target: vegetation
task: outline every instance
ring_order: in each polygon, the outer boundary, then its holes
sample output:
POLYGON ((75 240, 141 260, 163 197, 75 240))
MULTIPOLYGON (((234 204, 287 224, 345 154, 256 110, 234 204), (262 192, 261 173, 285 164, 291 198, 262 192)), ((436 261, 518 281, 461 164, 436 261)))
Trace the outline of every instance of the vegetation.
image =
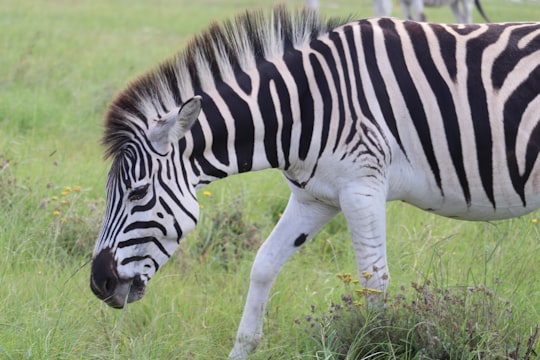
MULTIPOLYGON (((224 359, 231 348, 246 294, 251 263, 256 250, 278 218, 288 198, 288 189, 276 170, 241 175, 212 184, 201 192, 202 219, 196 231, 188 237, 171 261, 151 281, 146 298, 118 312, 97 300, 89 289, 89 262, 104 210, 104 183, 109 163, 102 161, 101 120, 108 101, 131 79, 181 48, 192 34, 247 7, 269 7, 268 1, 206 1, 198 2, 119 0, 46 1, 8 0, 0 3, 0 190, 0 359, 224 359)), ((344 219, 340 215, 284 267, 273 289, 265 322, 266 337, 252 359, 459 358, 526 358, 539 350, 534 343, 540 308, 540 283, 536 263, 540 253, 538 214, 496 223, 469 223, 440 218, 396 202, 388 209, 388 241, 392 280, 384 313, 373 313, 364 305, 357 307, 353 284, 346 285, 336 274, 357 272, 344 219)), ((493 21, 540 20, 540 7, 536 0, 515 3, 504 0, 483 0, 484 8, 493 21)), ((372 16, 370 0, 320 1, 323 14, 372 16)), ((435 21, 453 21, 450 9, 429 9, 428 17, 435 21)))

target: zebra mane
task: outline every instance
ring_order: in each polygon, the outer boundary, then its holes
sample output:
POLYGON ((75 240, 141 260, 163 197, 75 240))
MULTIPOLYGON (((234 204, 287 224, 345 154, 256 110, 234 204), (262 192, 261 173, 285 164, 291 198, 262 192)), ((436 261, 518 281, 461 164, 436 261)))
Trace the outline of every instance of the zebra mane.
POLYGON ((148 130, 150 121, 160 119, 162 115, 178 107, 193 95, 213 86, 216 81, 234 79, 235 71, 244 71, 255 66, 257 61, 283 55, 286 48, 301 46, 349 20, 333 18, 323 19, 314 11, 305 9, 292 12, 287 10, 283 4, 268 12, 257 10, 249 10, 233 19, 225 21, 220 25, 215 23, 192 39, 184 50, 132 82, 112 102, 105 117, 105 126, 102 143, 105 147, 105 158, 114 157, 122 152, 126 145, 139 133, 143 133, 148 130))

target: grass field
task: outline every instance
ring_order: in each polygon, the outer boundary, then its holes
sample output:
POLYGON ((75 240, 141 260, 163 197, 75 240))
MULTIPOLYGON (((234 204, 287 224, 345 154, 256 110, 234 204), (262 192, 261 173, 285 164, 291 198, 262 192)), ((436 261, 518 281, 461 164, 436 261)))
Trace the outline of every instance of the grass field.
MULTIPOLYGON (((6 0, 0 3, 0 300, 0 359, 225 359, 232 345, 247 290, 249 271, 256 249, 270 231, 287 201, 288 191, 278 172, 267 171, 234 177, 210 185, 201 196, 202 217, 198 228, 185 242, 171 261, 154 277, 143 300, 117 312, 95 298, 89 288, 89 261, 104 209, 104 183, 109 164, 103 161, 99 143, 102 117, 108 102, 129 80, 179 50, 194 33, 245 8, 270 7, 268 1, 159 1, 119 0, 52 1, 6 0)), ((540 276, 538 272, 540 213, 497 223, 475 223, 454 221, 427 214, 398 202, 388 207, 388 247, 392 278, 391 293, 415 281, 423 284, 427 278, 440 289, 486 286, 512 310, 507 320, 525 334, 540 321, 540 276)), ((338 359, 324 353, 303 320, 312 307, 325 310, 347 290, 335 274, 356 271, 344 219, 340 216, 330 223, 317 238, 286 265, 275 284, 268 307, 263 342, 253 359, 338 359)), ((483 0, 484 8, 493 21, 540 20, 540 1, 483 0)), ((371 1, 320 1, 322 14, 372 16, 371 1)), ((452 22, 450 8, 428 9, 429 20, 452 22)), ((396 5, 394 15, 401 15, 396 5)))

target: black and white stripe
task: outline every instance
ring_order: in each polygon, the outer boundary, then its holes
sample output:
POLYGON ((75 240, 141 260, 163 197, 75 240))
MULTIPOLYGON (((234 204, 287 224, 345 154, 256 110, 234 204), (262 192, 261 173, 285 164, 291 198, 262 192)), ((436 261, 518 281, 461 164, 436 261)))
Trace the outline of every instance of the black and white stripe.
POLYGON ((106 118, 104 143, 113 162, 107 184, 107 214, 95 249, 91 285, 94 292, 113 307, 141 298, 147 281, 171 255, 182 238, 196 225, 199 211, 195 190, 213 181, 234 174, 268 168, 281 168, 293 192, 282 218, 256 256, 245 309, 231 358, 244 359, 262 337, 262 318, 270 287, 282 265, 334 215, 343 210, 350 228, 359 271, 374 272, 369 286, 385 290, 388 280, 385 238, 385 201, 400 199, 437 214, 471 220, 509 218, 540 208, 540 166, 537 161, 540 145, 540 23, 517 23, 480 25, 441 25, 380 18, 356 21, 323 21, 313 12, 290 13, 278 6, 271 15, 251 11, 221 26, 214 26, 192 40, 185 51, 136 80, 113 101, 106 118))

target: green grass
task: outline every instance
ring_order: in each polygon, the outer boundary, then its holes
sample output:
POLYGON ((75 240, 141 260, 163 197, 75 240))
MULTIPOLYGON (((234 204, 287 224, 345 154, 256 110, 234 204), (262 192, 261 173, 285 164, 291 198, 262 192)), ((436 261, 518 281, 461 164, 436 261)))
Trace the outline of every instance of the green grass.
MULTIPOLYGON (((104 183, 109 164, 101 160, 101 121, 107 102, 131 79, 181 48, 192 34, 247 7, 270 6, 266 1, 202 1, 196 2, 152 1, 6 1, 0 4, 0 208, 0 359, 171 359, 175 358, 222 359, 230 351, 243 306, 251 263, 257 247, 268 234, 287 201, 288 191, 278 172, 270 171, 237 176, 209 186, 210 196, 201 194, 202 218, 198 228, 184 243, 173 258, 152 281, 145 299, 117 312, 96 299, 88 288, 89 260, 104 209, 104 183)), ((468 223, 443 219, 395 202, 388 210, 388 245, 392 279, 390 292, 394 294, 413 281, 422 283, 428 278, 437 288, 484 285, 501 298, 510 301, 519 328, 525 333, 540 320, 540 279, 536 265, 540 252, 535 215, 498 223, 468 223)), ((266 335, 254 359, 315 359, 318 346, 303 324, 294 323, 310 312, 311 305, 325 310, 332 301, 337 302, 345 290, 336 273, 357 271, 342 215, 325 227, 321 234, 286 265, 273 289, 265 322, 266 335)), ((503 0, 483 0, 485 10, 494 21, 540 20, 540 4, 532 0, 515 3, 503 0)), ((321 12, 332 15, 345 15, 352 12, 361 17, 372 16, 371 1, 321 1, 321 12)), ((429 9, 428 18, 436 21, 452 22, 450 9, 429 9)), ((396 5, 394 15, 401 15, 396 5)))

